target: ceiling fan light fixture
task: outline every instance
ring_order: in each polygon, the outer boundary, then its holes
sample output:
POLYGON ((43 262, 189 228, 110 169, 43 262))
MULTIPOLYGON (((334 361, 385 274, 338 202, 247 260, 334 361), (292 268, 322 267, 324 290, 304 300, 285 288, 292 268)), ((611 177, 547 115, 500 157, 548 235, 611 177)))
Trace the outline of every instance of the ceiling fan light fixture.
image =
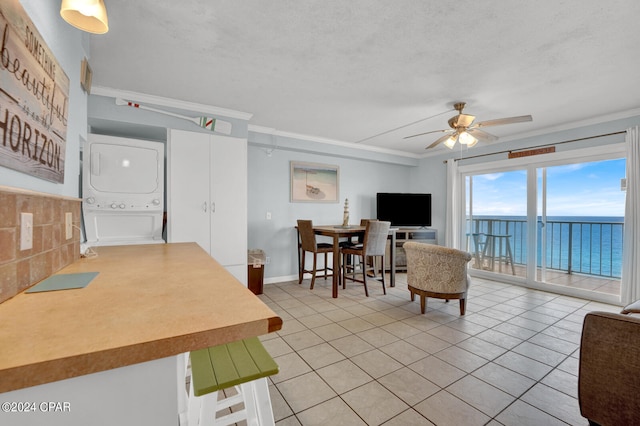
POLYGON ((448 148, 452 150, 458 138, 456 134, 453 134, 453 135, 444 141, 444 145, 448 148))
POLYGON ((465 131, 461 132, 458 139, 460 143, 464 145, 468 145, 468 147, 471 147, 475 145, 478 141, 474 136, 465 131))
POLYGON ((444 129, 425 132, 403 137, 406 139, 433 133, 447 132, 424 149, 430 149, 442 144, 451 150, 458 141, 462 145, 466 145, 468 148, 476 145, 480 138, 484 141, 491 142, 498 140, 498 137, 482 130, 480 128, 532 121, 532 116, 530 115, 509 117, 478 122, 474 124, 476 116, 462 113, 466 104, 463 102, 456 102, 453 107, 459 112, 456 116, 449 118, 448 122, 450 129, 444 129))
POLYGON ((99 34, 105 34, 108 30, 108 20, 106 8, 103 0, 62 0, 60 11, 61 17, 69 24, 77 28, 90 33, 99 34))

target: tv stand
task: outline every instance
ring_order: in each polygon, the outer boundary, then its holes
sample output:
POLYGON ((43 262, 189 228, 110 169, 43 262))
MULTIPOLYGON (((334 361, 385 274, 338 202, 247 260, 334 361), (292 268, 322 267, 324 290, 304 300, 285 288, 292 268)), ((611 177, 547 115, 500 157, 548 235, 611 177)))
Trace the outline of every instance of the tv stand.
MULTIPOLYGON (((406 255, 402 246, 405 242, 410 241, 432 244, 438 244, 437 229, 417 227, 411 228, 402 227, 396 229, 396 241, 395 258, 396 270, 406 270, 406 255)), ((387 242, 387 249, 385 255, 385 268, 389 268, 389 247, 387 242)))

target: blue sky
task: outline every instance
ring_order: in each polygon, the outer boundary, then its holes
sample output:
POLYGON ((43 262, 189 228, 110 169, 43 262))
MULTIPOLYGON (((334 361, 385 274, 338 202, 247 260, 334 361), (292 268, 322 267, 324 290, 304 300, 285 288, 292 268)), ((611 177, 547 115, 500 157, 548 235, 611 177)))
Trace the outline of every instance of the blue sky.
MULTIPOLYGON (((624 216, 625 193, 620 190, 620 180, 625 174, 625 159, 610 160, 551 167, 547 168, 547 216, 624 216)), ((473 215, 493 215, 526 216, 526 171, 515 171, 487 174, 474 176, 473 183, 474 195, 473 215)))

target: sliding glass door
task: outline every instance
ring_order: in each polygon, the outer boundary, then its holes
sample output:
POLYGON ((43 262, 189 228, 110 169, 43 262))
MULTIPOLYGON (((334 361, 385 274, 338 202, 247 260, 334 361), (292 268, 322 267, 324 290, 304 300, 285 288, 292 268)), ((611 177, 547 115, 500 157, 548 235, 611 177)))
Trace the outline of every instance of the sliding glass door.
POLYGON ((624 223, 624 192, 621 187, 621 180, 625 175, 625 159, 583 162, 557 166, 537 168, 539 242, 538 260, 539 267, 536 279, 540 282, 552 285, 564 286, 619 296, 622 261, 622 234, 624 223))
POLYGON ((527 170, 514 170, 491 173, 483 173, 466 176, 467 215, 465 234, 467 238, 467 249, 473 254, 472 268, 503 274, 525 276, 524 266, 526 262, 527 244, 527 170))
POLYGON ((620 276, 622 264, 622 243, 625 193, 620 181, 625 175, 625 160, 620 147, 607 149, 592 149, 571 157, 565 153, 479 165, 459 167, 465 192, 464 244, 473 257, 471 270, 474 274, 579 296, 612 301, 620 295, 620 276))

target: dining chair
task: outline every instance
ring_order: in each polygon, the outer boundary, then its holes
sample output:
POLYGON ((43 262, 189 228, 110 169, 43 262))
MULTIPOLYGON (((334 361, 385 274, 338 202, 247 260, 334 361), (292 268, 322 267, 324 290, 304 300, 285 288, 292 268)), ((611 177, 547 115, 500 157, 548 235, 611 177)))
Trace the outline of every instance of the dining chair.
MULTIPOLYGON (((368 266, 367 259, 381 257, 381 280, 384 294, 386 294, 384 267, 384 260, 386 243, 390 226, 390 222, 386 221, 368 221, 362 243, 347 247, 341 247, 343 288, 346 288, 346 280, 349 279, 356 282, 364 283, 365 293, 368 298, 367 276, 369 271, 375 271, 375 266, 368 266), (357 267, 354 262, 350 266, 348 260, 348 256, 358 256, 360 259, 360 271, 362 274, 362 280, 356 279, 357 267), (348 270, 351 270, 352 276, 348 278, 348 270)), ((374 261, 371 265, 375 265, 374 261)))
POLYGON ((324 272, 325 281, 329 275, 328 276, 327 271, 333 271, 328 264, 328 253, 333 252, 333 244, 329 243, 318 243, 313 228, 313 224, 311 220, 297 220, 298 230, 300 237, 302 255, 299 270, 299 284, 301 284, 305 273, 311 273, 312 275, 310 289, 314 288, 315 281, 317 272, 324 272), (305 255, 308 251, 313 254, 313 263, 312 270, 305 269, 305 255), (317 270, 317 254, 324 254, 324 268, 317 270))
MULTIPOLYGON (((368 265, 373 267, 373 275, 375 278, 376 274, 376 265, 375 258, 372 258, 367 261, 368 265)), ((378 221, 378 219, 370 219, 364 218, 360 220, 360 226, 364 226, 366 228, 367 224, 372 221, 378 221)), ((360 234, 357 238, 357 243, 355 244, 360 244, 364 242, 364 234, 360 234)))
MULTIPOLYGON (((370 222, 374 221, 378 221, 378 219, 367 219, 365 218, 360 220, 360 226, 364 226, 366 229, 367 224, 370 222)), ((358 243, 362 243, 363 241, 364 235, 359 235, 358 238, 358 243)))

